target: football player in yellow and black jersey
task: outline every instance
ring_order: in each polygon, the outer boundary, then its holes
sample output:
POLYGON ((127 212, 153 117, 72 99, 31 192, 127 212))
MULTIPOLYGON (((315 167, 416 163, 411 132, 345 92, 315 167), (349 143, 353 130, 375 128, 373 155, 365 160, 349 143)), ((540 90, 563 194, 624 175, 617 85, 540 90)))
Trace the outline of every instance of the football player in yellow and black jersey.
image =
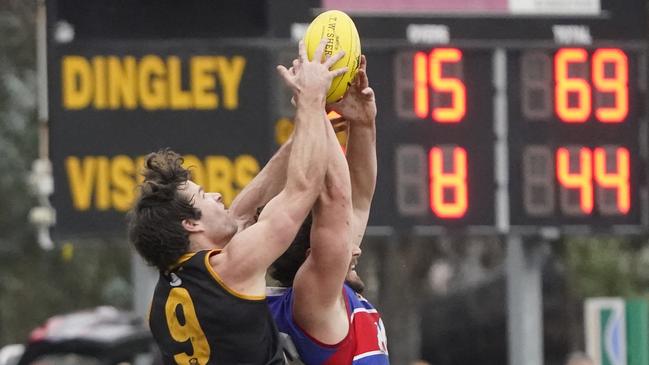
POLYGON ((250 225, 250 217, 236 213, 248 211, 246 207, 225 209, 219 193, 205 193, 200 186, 189 180, 189 171, 183 168, 180 156, 168 149, 147 156, 139 197, 129 215, 129 238, 142 257, 160 270, 160 277, 153 296, 150 314, 150 327, 166 364, 200 365, 225 364, 283 364, 278 333, 265 300, 265 274, 268 267, 288 248, 323 187, 327 164, 327 128, 331 128, 324 112, 326 93, 333 78, 347 71, 345 67, 331 71, 331 66, 342 57, 342 52, 321 62, 326 40, 321 42, 311 62, 307 58, 304 43, 300 43, 299 60, 290 71, 278 65, 279 74, 292 90, 296 103, 295 129, 283 190, 262 209, 256 223, 250 225))

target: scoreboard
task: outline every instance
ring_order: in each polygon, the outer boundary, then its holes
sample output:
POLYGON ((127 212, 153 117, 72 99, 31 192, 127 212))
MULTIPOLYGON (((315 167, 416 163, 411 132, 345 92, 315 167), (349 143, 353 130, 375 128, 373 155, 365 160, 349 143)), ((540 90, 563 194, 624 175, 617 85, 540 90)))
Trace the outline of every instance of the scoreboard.
MULTIPOLYGON (((635 232, 646 229, 649 215, 647 169, 648 165, 646 16, 643 1, 585 0, 581 2, 498 2, 498 8, 444 13, 433 7, 473 3, 464 1, 422 3, 404 0, 388 11, 369 11, 391 1, 358 2, 346 10, 344 1, 326 0, 319 4, 348 11, 356 23, 368 61, 368 74, 377 99, 378 180, 369 224, 405 230, 429 228, 438 233, 453 230, 507 233, 545 229, 635 232), (508 13, 505 3, 522 5, 508 13), (409 6, 432 7, 408 13, 409 6)), ((247 184, 290 132, 293 111, 289 93, 273 70, 276 63, 289 64, 297 52, 296 42, 316 12, 317 1, 294 2, 268 1, 269 17, 253 31, 238 38, 232 29, 248 28, 232 20, 232 28, 215 24, 204 14, 182 24, 182 31, 149 19, 127 32, 125 20, 138 9, 118 8, 108 0, 92 0, 101 17, 77 13, 81 0, 50 0, 57 13, 50 14, 49 61, 50 154, 53 164, 56 190, 52 199, 59 217, 55 232, 63 235, 124 230, 124 215, 133 201, 138 167, 144 154, 168 145, 185 155, 206 188, 222 191, 229 202, 247 184), (55 38, 59 17, 79 29, 79 38, 64 42, 55 38), (156 33, 146 23, 157 24, 156 33)), ((194 8, 174 4, 173 11, 151 10, 156 19, 188 18, 198 10, 215 11, 209 0, 194 0, 194 8)))
POLYGON ((493 211, 495 202, 493 115, 492 56, 488 50, 455 48, 446 46, 435 48, 397 48, 379 51, 367 50, 369 76, 376 93, 379 112, 377 127, 379 171, 378 184, 371 224, 404 227, 413 225, 455 226, 480 225, 491 226, 495 223, 493 211), (375 71, 381 69, 393 70, 387 76, 375 71))
POLYGON ((379 175, 370 224, 408 229, 430 228, 439 233, 458 229, 484 232, 535 231, 548 227, 574 231, 600 231, 639 232, 646 228, 649 205, 647 201, 647 67, 643 5, 641 1, 603 2, 598 14, 471 17, 435 16, 425 20, 407 13, 388 21, 387 16, 374 14, 373 20, 394 26, 370 27, 366 18, 356 19, 368 59, 368 74, 376 92, 379 112, 377 127, 379 175), (364 31, 382 40, 373 43, 364 31), (400 33, 406 42, 395 39, 400 33))
POLYGON ((367 50, 371 81, 378 90, 379 184, 371 222, 377 225, 467 227, 492 227, 496 224, 498 191, 496 172, 500 166, 507 169, 505 188, 509 203, 507 208, 511 226, 589 226, 593 228, 623 225, 642 226, 646 215, 644 175, 646 163, 643 149, 647 136, 643 106, 645 102, 645 54, 643 49, 614 47, 564 47, 503 50, 506 60, 506 84, 499 97, 494 80, 496 51, 482 48, 444 46, 437 47, 380 51, 367 50), (507 134, 499 144, 497 132, 499 122, 504 122, 507 134), (498 159, 496 152, 499 145, 507 147, 506 159, 498 159), (391 77, 372 71, 377 69, 393 69, 391 77), (393 85, 390 91, 383 90, 384 85, 393 85), (497 111, 504 101, 507 109, 497 111))
POLYGON ((371 222, 378 225, 494 228, 503 218, 506 226, 606 229, 612 226, 643 226, 646 222, 646 184, 645 180, 647 131, 644 107, 646 103, 646 55, 644 49, 613 44, 605 45, 489 49, 448 45, 379 51, 367 50, 371 81, 378 90, 379 184, 371 222), (374 71, 378 68, 394 70, 390 76, 374 71), (499 182, 498 169, 506 170, 499 182), (392 85, 390 92, 383 91, 384 85, 392 85))
POLYGON ((645 54, 637 50, 610 45, 603 47, 564 47, 556 49, 516 51, 511 54, 508 65, 512 79, 508 90, 509 112, 510 180, 512 223, 517 225, 534 224, 554 225, 565 224, 587 224, 601 226, 616 224, 641 224, 641 210, 646 209, 640 193, 646 188, 640 182, 646 166, 640 148, 640 141, 646 144, 646 132, 644 111, 645 99, 645 54))
MULTIPOLYGON (((378 181, 369 225, 410 229, 414 227, 430 227, 439 232, 458 229, 497 231, 504 229, 533 229, 544 228, 606 230, 612 228, 634 231, 645 226, 647 210, 645 181, 647 133, 644 106, 646 102, 646 56, 644 48, 619 42, 599 47, 595 44, 588 45, 508 47, 483 47, 448 44, 427 46, 397 45, 364 42, 363 53, 367 55, 370 82, 376 92, 378 111, 377 123, 378 181)), ((283 63, 288 64, 290 51, 284 51, 283 63)))

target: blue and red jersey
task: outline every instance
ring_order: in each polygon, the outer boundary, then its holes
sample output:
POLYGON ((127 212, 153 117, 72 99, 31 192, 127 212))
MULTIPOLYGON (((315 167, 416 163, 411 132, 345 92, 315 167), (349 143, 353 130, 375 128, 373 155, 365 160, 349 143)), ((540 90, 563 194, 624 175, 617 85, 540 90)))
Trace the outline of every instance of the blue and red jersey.
POLYGON ((303 362, 308 365, 321 365, 342 364, 365 365, 385 365, 389 364, 386 335, 385 328, 378 312, 368 301, 345 284, 343 290, 350 322, 350 327, 347 336, 337 344, 332 345, 324 344, 313 338, 298 326, 292 317, 293 293, 293 288, 273 288, 268 292, 267 299, 272 314, 280 331, 290 335, 297 348, 303 362))

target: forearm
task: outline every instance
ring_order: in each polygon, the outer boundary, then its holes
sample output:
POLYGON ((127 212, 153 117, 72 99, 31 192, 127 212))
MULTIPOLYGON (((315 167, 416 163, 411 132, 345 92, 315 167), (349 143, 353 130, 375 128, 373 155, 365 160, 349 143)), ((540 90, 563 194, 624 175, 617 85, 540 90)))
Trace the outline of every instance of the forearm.
POLYGON ((328 147, 327 168, 325 178, 325 184, 319 199, 323 202, 328 204, 331 200, 336 200, 341 204, 348 205, 351 210, 351 187, 350 172, 347 160, 345 154, 332 126, 328 125, 326 129, 326 138, 328 147))
POLYGON ((352 227, 351 185, 348 165, 332 127, 328 127, 326 137, 328 144, 328 167, 326 172, 324 188, 320 194, 313 210, 313 219, 311 247, 314 261, 318 263, 318 266, 323 267, 331 274, 337 273, 343 277, 346 273, 348 265, 347 257, 351 252, 350 240, 352 227), (330 232, 327 236, 334 236, 334 239, 326 240, 317 239, 324 234, 322 232, 330 232))
POLYGON ((265 205, 285 187, 288 161, 292 147, 293 140, 292 135, 278 150, 259 173, 255 177, 235 198, 231 206, 230 211, 233 217, 238 220, 248 220, 254 217, 258 208, 265 205))
POLYGON ((353 209, 356 211, 369 211, 376 184, 377 168, 376 139, 376 130, 374 120, 369 123, 350 122, 347 149, 347 159, 349 166, 351 185, 353 209))
POLYGON ((351 187, 347 163, 339 143, 331 127, 329 127, 326 136, 328 143, 328 166, 325 178, 324 188, 320 194, 313 208, 313 221, 310 234, 310 244, 311 252, 305 266, 298 275, 296 282, 306 283, 307 287, 296 288, 296 295, 300 295, 302 302, 309 303, 302 308, 319 308, 324 311, 338 305, 344 279, 348 271, 353 246, 351 240, 352 228, 351 187), (318 287, 313 289, 312 282, 318 282, 318 287))
POLYGON ((315 101, 298 101, 293 138, 293 142, 287 164, 286 190, 290 194, 297 191, 309 193, 314 201, 321 189, 327 166, 327 141, 325 135, 327 127, 324 112, 324 99, 315 101))

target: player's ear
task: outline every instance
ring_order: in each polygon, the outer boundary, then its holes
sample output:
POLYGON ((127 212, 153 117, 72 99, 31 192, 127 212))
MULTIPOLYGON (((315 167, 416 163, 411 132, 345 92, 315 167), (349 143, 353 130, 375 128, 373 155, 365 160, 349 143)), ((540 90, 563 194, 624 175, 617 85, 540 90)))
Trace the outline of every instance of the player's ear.
POLYGON ((191 219, 183 219, 181 223, 184 229, 191 233, 198 232, 202 231, 202 225, 197 220, 191 219))

